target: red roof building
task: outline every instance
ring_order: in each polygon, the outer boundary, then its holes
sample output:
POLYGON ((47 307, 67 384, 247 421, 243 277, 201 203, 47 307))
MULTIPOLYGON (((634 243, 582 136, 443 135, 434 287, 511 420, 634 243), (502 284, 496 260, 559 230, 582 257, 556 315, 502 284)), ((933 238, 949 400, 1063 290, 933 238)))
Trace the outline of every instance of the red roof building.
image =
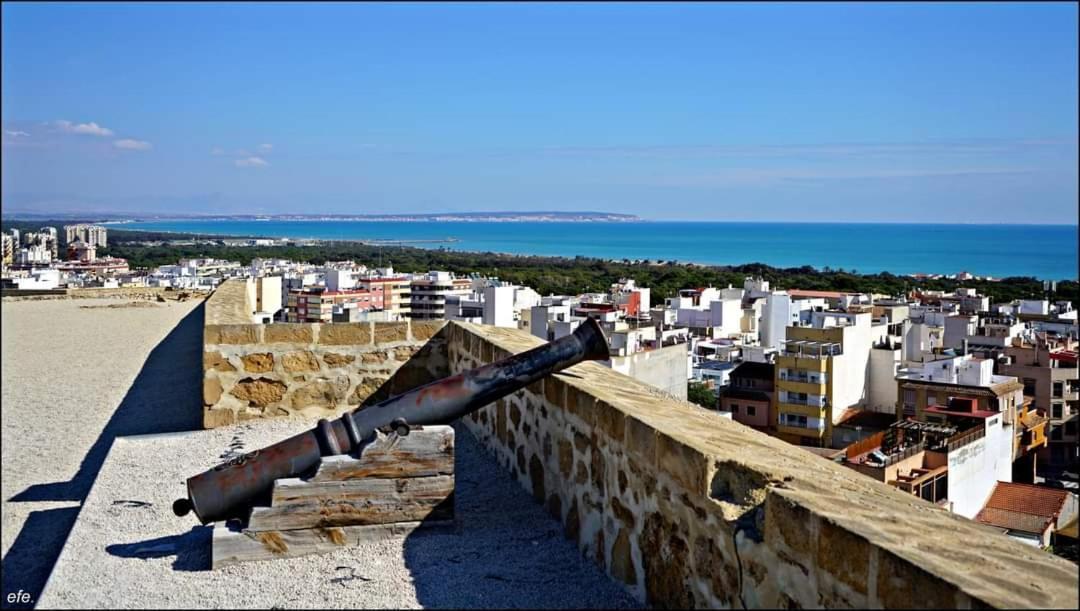
POLYGON ((1071 513, 1075 513, 1075 500, 1070 498, 1069 492, 1030 484, 998 482, 983 508, 975 518, 978 522, 1006 530, 1007 534, 1025 540, 1038 539, 1040 547, 1046 547, 1049 543, 1050 534, 1056 529, 1058 521, 1072 499, 1071 513))

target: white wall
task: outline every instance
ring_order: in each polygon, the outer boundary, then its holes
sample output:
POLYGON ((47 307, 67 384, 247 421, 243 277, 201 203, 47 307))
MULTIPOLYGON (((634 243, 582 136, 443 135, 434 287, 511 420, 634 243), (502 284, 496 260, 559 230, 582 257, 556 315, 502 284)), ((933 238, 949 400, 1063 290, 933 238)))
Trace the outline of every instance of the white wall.
POLYGON ((944 347, 958 349, 962 347, 964 339, 968 336, 975 334, 977 327, 977 316, 955 315, 946 317, 944 321, 944 332, 943 343, 944 347))
POLYGON ((1007 430, 1003 428, 1001 414, 986 419, 986 436, 948 454, 949 489, 948 493, 953 512, 971 519, 982 509, 998 481, 1011 481, 1011 427, 1007 430))
POLYGON ((870 385, 865 408, 877 412, 894 413, 897 399, 897 383, 895 377, 900 364, 900 349, 891 350, 879 348, 875 348, 870 350, 870 385))
POLYGON ((687 399, 687 381, 689 376, 686 344, 675 345, 639 353, 623 357, 612 357, 610 363, 612 369, 658 388, 680 399, 687 399))
POLYGON ((482 318, 483 324, 505 327, 517 327, 514 318, 514 304, 515 288, 511 286, 489 286, 484 289, 483 313, 482 318))

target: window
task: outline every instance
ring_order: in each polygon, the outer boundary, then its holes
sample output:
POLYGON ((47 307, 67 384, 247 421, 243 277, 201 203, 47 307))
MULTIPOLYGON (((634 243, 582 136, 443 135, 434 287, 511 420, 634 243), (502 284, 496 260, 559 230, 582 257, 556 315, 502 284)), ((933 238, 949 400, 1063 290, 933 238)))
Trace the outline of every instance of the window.
POLYGON ((1051 432, 1051 439, 1055 441, 1060 441, 1064 438, 1062 436, 1063 430, 1059 427, 1055 427, 1051 432))
POLYGON ((1063 417, 1063 404, 1059 402, 1052 404, 1052 419, 1059 419, 1063 417))
POLYGON ((1055 398, 1063 398, 1063 388, 1064 386, 1063 381, 1053 381, 1053 389, 1052 396, 1055 398))
POLYGON ((803 415, 791 414, 780 414, 780 422, 782 425, 794 427, 807 428, 807 417, 803 415))
POLYGON ((746 415, 751 417, 756 416, 756 407, 752 405, 748 405, 747 407, 746 405, 746 415))
POLYGON ((920 495, 922 499, 933 502, 933 482, 924 482, 920 487, 920 495))
POLYGON ((1024 394, 1030 396, 1036 396, 1036 380, 1031 378, 1023 378, 1022 382, 1024 386, 1023 391, 1024 394))
POLYGON ((1077 427, 1077 423, 1075 420, 1071 420, 1065 423, 1065 434, 1072 436, 1076 434, 1077 427))
POLYGON ((935 501, 941 501, 947 498, 947 491, 948 479, 947 474, 938 478, 934 481, 935 487, 935 501))

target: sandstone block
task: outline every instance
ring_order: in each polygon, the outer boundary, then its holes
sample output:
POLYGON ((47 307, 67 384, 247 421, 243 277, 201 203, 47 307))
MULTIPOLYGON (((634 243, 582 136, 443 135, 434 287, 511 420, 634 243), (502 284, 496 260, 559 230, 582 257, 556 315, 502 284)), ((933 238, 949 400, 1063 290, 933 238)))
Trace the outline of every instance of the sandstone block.
POLYGON ((647 515, 639 541, 645 576, 644 580, 647 604, 667 608, 694 608, 694 599, 689 582, 690 573, 686 563, 689 559, 688 546, 676 527, 665 519, 661 513, 655 512, 647 515))
POLYGON ((878 548, 877 598, 882 608, 896 608, 913 606, 913 600, 918 607, 936 609, 948 609, 957 608, 957 589, 953 586, 917 566, 882 549, 878 548))
POLYGON ((236 423, 236 414, 232 409, 213 409, 205 410, 203 414, 203 428, 208 429, 230 425, 236 423))
POLYGON ((588 480, 588 469, 584 464, 579 462, 576 466, 575 476, 574 480, 576 484, 581 485, 585 484, 588 480))
POLYGON ((580 432, 576 431, 574 433, 574 445, 578 452, 585 453, 592 445, 590 438, 580 432))
POLYGON ((644 463, 651 466, 656 464, 657 448, 657 432, 653 427, 633 417, 625 417, 624 422, 624 434, 625 444, 629 451, 642 459, 644 463))
POLYGON ((243 401, 248 402, 249 407, 264 407, 281 400, 284 396, 288 388, 285 384, 277 380, 262 377, 254 379, 246 378, 238 382, 229 393, 243 401))
POLYGON ((350 383, 348 376, 340 376, 333 378, 320 378, 294 391, 291 398, 291 404, 294 409, 303 409, 310 406, 335 407, 345 399, 350 383))
POLYGON ((384 362, 389 358, 386 352, 368 352, 361 354, 361 363, 366 364, 375 364, 384 362))
POLYGON ((620 441, 624 440, 625 424, 625 414, 620 410, 614 406, 606 402, 597 400, 595 404, 595 426, 604 432, 613 440, 620 441))
POLYGON ((350 402, 356 404, 363 403, 369 397, 379 389, 386 380, 385 378, 381 378, 363 377, 359 382, 350 398, 350 402))
POLYGON ((354 362, 357 356, 353 355, 346 355, 335 353, 327 353, 323 355, 323 362, 329 367, 338 367, 350 364, 354 362))
POLYGON ((657 448, 659 468, 666 472, 690 492, 696 494, 707 494, 709 481, 708 475, 710 459, 695 449, 680 442, 666 435, 659 435, 657 448))
POLYGON ((595 403, 595 398, 587 392, 579 389, 572 385, 566 383, 566 409, 590 426, 594 423, 595 403))
POLYGON ((318 344, 327 345, 367 345, 371 343, 372 336, 371 331, 371 323, 333 323, 321 325, 319 332, 318 344))
POLYGON ((742 605, 737 595, 739 591, 739 575, 737 569, 737 562, 732 554, 724 555, 729 545, 727 536, 706 538, 698 535, 694 543, 694 555, 698 576, 707 579, 711 587, 713 595, 720 599, 725 601, 733 608, 742 605))
POLYGON ((571 443, 565 440, 558 441, 558 459, 560 472, 565 479, 569 480, 573 466, 573 449, 571 443))
POLYGON ((869 543, 863 538, 824 520, 819 520, 817 566, 860 594, 866 594, 868 590, 869 566, 872 549, 869 543))
POLYGON ((544 381, 544 397, 551 406, 556 407, 563 407, 566 402, 565 398, 567 385, 563 381, 557 378, 557 374, 547 377, 544 381))
POLYGON ((209 406, 216 404, 219 400, 223 391, 222 385, 220 381, 217 377, 205 377, 203 385, 203 401, 204 405, 209 406))
POLYGON ((612 511, 616 518, 626 526, 633 529, 635 522, 634 513, 622 503, 617 496, 612 495, 610 499, 610 503, 612 511))
POLYGON ((425 341, 436 335, 445 326, 446 321, 441 320, 423 321, 417 320, 411 322, 412 339, 416 341, 425 341))
POLYGON ((496 433, 501 442, 505 445, 506 441, 507 428, 506 423, 506 415, 505 400, 500 398, 495 404, 495 408, 496 412, 495 416, 496 424, 496 433))
POLYGON ((204 338, 207 344, 230 344, 234 345, 249 344, 259 344, 262 327, 260 324, 228 324, 226 325, 207 326, 205 329, 204 338), (216 341, 211 341, 211 339, 216 339, 216 341))
POLYGON ((409 360, 418 350, 418 347, 402 346, 395 348, 393 352, 395 360, 404 362, 409 360))
POLYGON ((274 364, 274 356, 270 353, 255 353, 242 356, 241 359, 245 371, 251 373, 262 373, 272 371, 274 364))
POLYGON ((623 583, 629 585, 635 585, 637 581, 636 571, 631 556, 630 540, 627 534, 626 529, 620 528, 617 536, 612 548, 611 555, 610 571, 612 576, 623 583))
POLYGON ((769 493, 765 505, 765 536, 770 545, 777 543, 782 543, 802 557, 812 557, 813 545, 818 541, 810 536, 814 518, 807 509, 775 493, 769 493))
POLYGON ((207 351, 203 353, 203 364, 204 370, 214 370, 228 372, 237 370, 228 360, 224 355, 216 351, 207 351))
POLYGON ((314 342, 314 334, 313 325, 308 323, 274 323, 264 326, 264 343, 278 343, 309 344, 314 342))
POLYGON ((282 358, 282 364, 284 371, 292 373, 296 372, 317 371, 320 369, 318 361, 315 356, 311 351, 293 351, 285 354, 282 358))
POLYGON ((377 344, 401 341, 406 341, 408 338, 408 322, 376 322, 374 325, 374 342, 377 344))

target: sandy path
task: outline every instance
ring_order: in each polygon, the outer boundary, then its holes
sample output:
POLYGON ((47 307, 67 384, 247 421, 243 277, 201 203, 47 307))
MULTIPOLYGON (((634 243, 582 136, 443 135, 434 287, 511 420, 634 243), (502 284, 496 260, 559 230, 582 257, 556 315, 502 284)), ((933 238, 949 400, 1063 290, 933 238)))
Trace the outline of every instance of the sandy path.
POLYGON ((115 436, 189 429, 199 426, 198 395, 175 390, 197 388, 201 367, 201 301, 170 302, 152 307, 113 308, 85 307, 124 304, 122 299, 97 300, 5 301, 0 308, 2 324, 2 483, 3 507, 2 536, 4 597, 20 588, 37 596, 115 436), (139 376, 138 390, 131 386, 139 376))

